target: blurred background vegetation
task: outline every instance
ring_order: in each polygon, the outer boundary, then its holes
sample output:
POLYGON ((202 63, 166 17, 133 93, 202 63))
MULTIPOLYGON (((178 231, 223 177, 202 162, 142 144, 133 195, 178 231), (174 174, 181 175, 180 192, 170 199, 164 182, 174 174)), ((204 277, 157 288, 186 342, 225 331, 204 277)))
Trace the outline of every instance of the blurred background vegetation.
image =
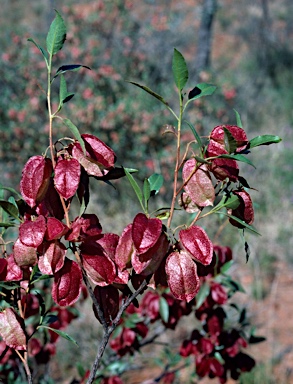
MULTIPOLYGON (((171 62, 174 46, 184 54, 190 71, 189 89, 193 88, 198 81, 210 82, 218 86, 215 95, 195 103, 189 110, 188 118, 202 136, 207 136, 214 126, 227 123, 235 124, 234 108, 241 114, 243 125, 250 139, 260 134, 280 135, 284 139, 280 144, 269 147, 262 147, 251 154, 251 160, 258 164, 257 171, 247 166, 241 168, 241 173, 257 191, 252 191, 256 214, 256 227, 262 234, 262 238, 248 237, 252 256, 246 266, 243 241, 237 232, 225 228, 218 239, 223 244, 232 246, 242 267, 235 272, 240 279, 247 278, 253 298, 263 300, 270 294, 272 285, 282 277, 284 264, 293 272, 292 235, 293 167, 293 0, 184 0, 180 1, 162 0, 94 0, 30 0, 25 2, 14 0, 1 0, 0 27, 0 148, 1 184, 16 187, 24 164, 30 156, 44 152, 48 145, 46 106, 44 90, 46 83, 44 64, 37 48, 26 40, 31 37, 44 46, 47 30, 54 16, 54 7, 61 13, 67 26, 67 40, 63 50, 57 56, 56 69, 62 64, 81 64, 91 67, 91 72, 84 69, 76 73, 68 73, 69 91, 75 93, 73 100, 67 104, 63 113, 77 125, 82 133, 94 133, 116 151, 118 159, 117 164, 139 169, 138 178, 142 180, 154 172, 162 173, 167 184, 172 176, 171 170, 174 157, 174 144, 172 135, 162 135, 164 125, 175 123, 168 111, 159 103, 141 90, 127 83, 127 79, 145 84, 176 106, 177 98, 172 81, 171 62)), ((117 190, 103 184, 93 184, 94 190, 92 207, 101 219, 105 230, 118 233, 129 222, 138 208, 125 193, 126 181, 116 182, 117 190)), ((60 124, 56 137, 70 135, 60 124)), ((183 138, 187 143, 191 137, 187 127, 183 138)), ((209 229, 216 236, 221 223, 209 229)), ((166 187, 163 193, 166 199, 171 193, 166 187)), ((59 90, 56 86, 55 94, 57 103, 59 90)), ((281 345, 276 347, 278 353, 283 349, 281 345)))

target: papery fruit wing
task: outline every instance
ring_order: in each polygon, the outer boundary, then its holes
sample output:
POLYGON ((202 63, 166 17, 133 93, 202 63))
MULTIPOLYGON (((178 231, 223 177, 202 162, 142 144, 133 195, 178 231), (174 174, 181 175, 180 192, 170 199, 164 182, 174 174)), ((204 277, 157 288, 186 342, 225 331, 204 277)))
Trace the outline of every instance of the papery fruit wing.
POLYGON ((196 168, 197 164, 195 159, 193 158, 187 161, 184 165, 182 173, 183 177, 184 183, 188 182, 187 183, 184 188, 192 200, 197 206, 201 207, 205 207, 213 204, 215 197, 215 190, 209 173, 206 166, 202 164, 197 170, 196 168))
POLYGON ((59 239, 69 231, 69 228, 63 223, 57 219, 53 217, 48 217, 47 220, 47 228, 45 236, 46 240, 50 241, 54 240, 59 239))
POLYGON ((216 126, 212 131, 210 135, 210 139, 215 141, 225 146, 225 133, 224 129, 227 129, 232 135, 236 142, 237 147, 237 151, 239 151, 243 149, 247 146, 248 142, 247 136, 244 130, 241 128, 237 126, 231 125, 222 125, 220 126, 216 126))
POLYGON ((161 234, 162 228, 162 223, 160 219, 154 218, 147 218, 146 214, 138 213, 134 219, 132 229, 132 237, 134 245, 138 253, 143 253, 155 245, 159 238, 161 234))
POLYGON ((68 199, 74 195, 77 190, 79 184, 80 176, 81 171, 79 162, 76 159, 73 158, 69 159, 60 159, 57 163, 55 170, 54 181, 55 187, 58 192, 64 199, 68 199))
MULTIPOLYGON (((254 220, 254 211, 252 201, 250 196, 247 192, 243 190, 244 191, 234 191, 233 193, 239 197, 240 204, 239 205, 235 210, 232 210, 232 215, 238 218, 248 224, 252 224, 254 220)), ((239 228, 243 228, 245 227, 232 218, 229 219, 229 220, 231 224, 239 228)))
POLYGON ((102 235, 101 236, 97 241, 97 243, 101 245, 108 256, 114 261, 115 261, 115 252, 119 241, 119 237, 117 234, 111 233, 107 233, 102 235))
POLYGON ((189 254, 197 261, 205 265, 209 265, 211 263, 213 256, 213 245, 206 233, 201 227, 197 226, 193 226, 187 229, 179 231, 179 237, 182 245, 189 254))
POLYGON ((85 145, 87 152, 91 158, 101 164, 106 168, 109 168, 113 167, 116 160, 116 156, 113 150, 109 147, 102 141, 95 136, 90 134, 83 134, 81 135, 85 143, 85 145))
POLYGON ((21 268, 16 264, 13 253, 7 258, 7 272, 6 276, 5 281, 19 281, 23 279, 23 272, 21 268))
MULTIPOLYGON (((118 313, 119 309, 119 293, 118 289, 110 285, 104 287, 96 286, 94 290, 94 294, 98 302, 103 313, 104 318, 107 323, 111 323, 111 320, 115 319, 118 313)), ((96 318, 101 322, 100 318, 94 305, 93 306, 93 310, 96 318)))
POLYGON ((132 237, 132 224, 129 224, 123 231, 121 236, 118 242, 115 252, 115 262, 119 269, 123 271, 126 268, 134 254, 136 253, 133 242, 132 237))
POLYGON ((187 302, 191 301, 199 290, 200 285, 199 280, 197 273, 197 269, 196 265, 188 253, 184 251, 179 252, 177 251, 170 254, 167 259, 165 268, 167 276, 167 282, 172 294, 179 300, 186 300, 187 302))
POLYGON ((51 275, 55 273, 63 267, 66 253, 66 247, 58 240, 51 242, 47 242, 38 248, 38 252, 40 253, 38 264, 40 271, 44 274, 51 275))
POLYGON ((1 336, 7 345, 12 348, 18 350, 26 350, 26 337, 23 327, 24 329, 23 319, 11 308, 7 308, 2 312, 0 314, 0 332, 1 336))
POLYGON ((14 244, 13 249, 14 259, 16 264, 20 267, 30 267, 36 265, 38 260, 37 257, 37 249, 34 247, 29 247, 23 244, 20 240, 21 239, 17 239, 14 244))
POLYGON ((23 198, 30 207, 34 207, 37 203, 41 201, 45 195, 50 182, 50 178, 52 173, 52 165, 51 160, 42 156, 33 156, 28 160, 23 169, 22 173, 22 177, 20 183, 20 188, 21 194, 23 198))
POLYGON ((22 243, 27 246, 37 248, 43 241, 46 230, 46 221, 43 215, 37 217, 37 219, 33 221, 26 221, 20 225, 19 232, 19 238, 22 243))
POLYGON ((63 306, 69 306, 75 303, 78 299, 81 291, 82 285, 82 274, 81 270, 79 266, 76 262, 66 258, 63 267, 59 271, 54 274, 54 280, 52 290, 52 298, 58 305, 63 306))

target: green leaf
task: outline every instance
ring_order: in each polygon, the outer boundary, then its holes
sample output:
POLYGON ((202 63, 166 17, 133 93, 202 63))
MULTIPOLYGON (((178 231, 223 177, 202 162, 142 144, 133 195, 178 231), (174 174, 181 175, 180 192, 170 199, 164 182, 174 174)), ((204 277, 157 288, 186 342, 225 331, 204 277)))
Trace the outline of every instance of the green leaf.
POLYGON ((16 194, 17 197, 22 200, 22 196, 14 189, 13 188, 0 186, 0 190, 6 190, 14 194, 16 194))
POLYGON ((46 52, 39 44, 35 42, 33 38, 28 38, 28 41, 32 42, 40 51, 42 54, 45 60, 47 65, 48 65, 48 56, 46 52))
POLYGON ((169 306, 167 300, 162 296, 160 296, 159 301, 159 312, 162 319, 165 323, 167 323, 169 318, 169 306))
POLYGON ((66 333, 62 331, 52 328, 48 326, 43 325, 39 325, 37 328, 37 329, 42 328, 48 329, 54 332, 63 338, 73 343, 77 346, 78 346, 77 342, 70 336, 66 333))
POLYGON ((200 150, 203 146, 201 139, 199 135, 193 125, 189 123, 189 122, 185 120, 185 123, 187 123, 191 130, 200 148, 200 150))
POLYGON ((220 272, 222 274, 224 274, 230 269, 234 262, 235 261, 231 260, 227 262, 221 267, 220 272))
POLYGON ((145 207, 149 206, 148 205, 148 201, 151 195, 150 185, 149 180, 145 178, 143 187, 143 191, 145 207))
POLYGON ((206 282, 202 284, 198 293, 196 296, 196 309, 201 308, 199 307, 203 304, 210 292, 210 285, 206 282))
POLYGON ((267 340, 266 339, 266 338, 262 336, 257 336, 251 335, 248 341, 249 344, 254 344, 259 343, 267 340))
POLYGON ((79 64, 72 64, 70 65, 64 65, 58 68, 55 75, 54 74, 54 79, 61 74, 62 74, 66 72, 71 71, 75 72, 82 68, 85 68, 91 70, 91 68, 87 66, 79 64))
POLYGON ((73 134, 76 139, 80 144, 83 151, 84 155, 86 155, 86 150, 84 142, 80 134, 78 129, 69 119, 65 118, 61 120, 70 130, 72 134, 73 134))
POLYGON ((75 93, 68 93, 67 91, 67 87, 65 77, 62 75, 61 74, 60 80, 59 99, 59 104, 57 112, 60 111, 63 106, 63 104, 69 101, 69 100, 73 98, 74 94, 75 93))
POLYGON ((19 288, 19 283, 15 282, 0 282, 0 287, 5 288, 7 290, 13 290, 19 288))
POLYGON ((262 135, 256 137, 251 140, 250 140, 248 148, 250 149, 261 145, 268 145, 281 142, 282 140, 279 136, 269 135, 262 135))
POLYGON ((16 226, 17 225, 11 222, 0 222, 0 227, 7 228, 16 226))
POLYGON ((184 87, 185 86, 188 79, 188 71, 186 63, 184 58, 182 54, 175 48, 174 49, 172 64, 172 68, 174 80, 177 87, 180 92, 181 92, 184 87))
POLYGON ((252 166, 255 168, 256 168, 252 162, 245 156, 241 154, 234 154, 232 155, 228 154, 225 154, 217 156, 217 158, 222 158, 233 159, 237 161, 243 162, 252 166))
POLYGON ((211 84, 205 83, 200 83, 196 85, 196 87, 198 91, 196 95, 197 96, 192 97, 188 100, 187 104, 191 101, 195 100, 201 97, 206 96, 212 95, 215 91, 217 87, 211 84))
POLYGON ((138 199, 140 203, 144 210, 143 201, 143 194, 140 188, 135 180, 131 174, 128 170, 127 168, 124 168, 125 173, 134 191, 135 192, 138 199))
POLYGON ((194 157, 197 161, 198 162, 204 164, 212 165, 210 164, 212 163, 203 158, 198 156, 194 155, 194 157))
POLYGON ((159 191, 163 184, 164 180, 162 175, 160 174, 154 173, 148 178, 149 184, 150 182, 150 187, 151 195, 156 195, 159 191))
POLYGON ((49 31, 47 35, 46 42, 47 50, 50 55, 54 55, 55 54, 60 50, 61 50, 65 41, 66 37, 66 27, 63 19, 59 13, 55 9, 56 15, 49 29, 49 31))
POLYGON ((243 126, 240 115, 236 109, 234 109, 234 110, 236 117, 236 125, 241 128, 243 128, 243 126))
POLYGON ((225 211, 218 212, 220 211, 214 211, 214 213, 221 214, 222 214, 228 217, 229 218, 231 218, 239 223, 247 229, 256 234, 260 236, 262 235, 253 227, 253 226, 246 223, 242 220, 233 215, 230 215, 224 212, 225 211))
POLYGON ((224 195, 221 200, 217 205, 218 209, 225 207, 227 209, 237 209, 240 203, 239 197, 237 195, 231 194, 231 196, 224 195))
POLYGON ((131 81, 127 80, 125 80, 125 81, 134 85, 142 89, 146 92, 148 93, 163 103, 164 105, 169 106, 169 105, 164 99, 164 98, 155 92, 153 91, 149 88, 136 82, 131 81))
POLYGON ((4 200, 0 200, 0 204, 1 208, 5 211, 11 216, 16 219, 19 220, 19 212, 17 207, 13 204, 9 202, 4 200))
POLYGON ((228 129, 224 127, 224 142, 225 148, 229 154, 230 154, 236 151, 237 147, 237 143, 235 139, 231 133, 228 129))

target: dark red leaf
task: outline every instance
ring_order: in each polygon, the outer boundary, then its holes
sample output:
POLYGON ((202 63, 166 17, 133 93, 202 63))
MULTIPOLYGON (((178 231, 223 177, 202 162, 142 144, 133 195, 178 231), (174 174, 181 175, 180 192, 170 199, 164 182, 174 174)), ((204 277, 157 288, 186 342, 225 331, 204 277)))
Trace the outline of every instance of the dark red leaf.
POLYGON ((45 235, 46 229, 46 221, 44 217, 45 216, 38 216, 35 220, 31 221, 26 221, 20 225, 19 232, 19 238, 22 243, 27 246, 37 248, 43 241, 45 235))
MULTIPOLYGON (((96 286, 94 290, 94 294, 100 306, 103 313, 105 319, 107 323, 111 323, 111 321, 117 316, 119 309, 119 290, 111 285, 103 287, 96 286)), ((93 310, 96 318, 100 321, 98 314, 94 305, 93 306, 93 310)))
POLYGON ((47 226, 46 235, 45 233, 46 240, 51 241, 57 239, 59 239, 69 231, 69 228, 63 223, 57 219, 53 217, 48 217, 47 222, 47 226))
POLYGON ((183 246, 195 260, 205 265, 209 265, 211 263, 213 256, 213 245, 206 233, 201 227, 197 226, 193 226, 187 229, 183 230, 182 229, 179 233, 180 240, 183 246))
POLYGON ((167 252, 169 247, 169 243, 166 236, 163 232, 155 245, 146 252, 142 254, 134 254, 132 260, 132 265, 134 269, 137 274, 141 274, 143 276, 147 276, 155 272, 164 258, 167 252))
POLYGON ((8 263, 6 259, 2 258, 0 260, 0 281, 4 281, 6 278, 7 273, 7 269, 8 263))
POLYGON ((248 142, 247 136, 244 130, 241 128, 237 126, 229 125, 223 125, 219 126, 216 126, 212 131, 210 135, 210 139, 215 141, 225 146, 225 139, 224 128, 225 128, 231 133, 237 144, 237 151, 241 151, 242 150, 247 146, 248 142))
POLYGON ((56 241, 45 243, 37 249, 40 254, 38 264, 40 271, 44 274, 50 275, 54 274, 63 267, 66 253, 66 247, 58 240, 54 240, 56 241))
POLYGON ((89 236, 93 237, 101 234, 102 230, 102 228, 98 218, 95 214, 84 214, 80 217, 77 217, 73 222, 71 226, 70 231, 65 235, 66 240, 71 241, 80 241, 84 240, 89 236))
POLYGON ((19 267, 23 267, 32 266, 36 265, 38 260, 37 257, 37 251, 35 247, 29 247, 23 244, 20 240, 21 239, 17 239, 13 247, 14 258, 15 262, 19 267))
POLYGON ((83 243, 80 247, 82 258, 83 267, 86 271, 88 275, 94 283, 98 285, 103 286, 113 283, 116 277, 116 267, 114 263, 107 255, 101 245, 94 241, 88 241, 83 243))
POLYGON ((64 209, 61 202, 60 197, 54 186, 54 182, 52 178, 50 180, 49 186, 46 193, 44 198, 37 208, 37 211, 39 215, 43 214, 41 215, 47 216, 49 215, 54 217, 57 219, 62 220, 64 217, 64 209))
POLYGON ((166 270, 168 285, 172 293, 177 299, 182 300, 191 301, 199 290, 200 285, 198 276, 197 275, 197 269, 196 265, 188 253, 184 251, 179 252, 175 251, 169 255, 166 261, 166 270))
MULTIPOLYGON (((219 181, 228 178, 232 181, 237 181, 239 172, 238 163, 233 159, 218 158, 213 160, 212 159, 212 164, 209 169, 219 181)), ((228 154, 224 146, 220 144, 213 140, 210 140, 209 144, 208 144, 206 156, 211 157, 219 156, 224 154, 228 154)))
POLYGON ((22 172, 22 176, 20 184, 20 190, 23 198, 30 207, 32 207, 42 200, 45 195, 47 189, 49 185, 52 172, 52 165, 51 160, 42 156, 32 156, 27 162, 24 167, 22 172))
POLYGON ((63 267, 59 271, 55 273, 54 277, 54 281, 52 289, 52 298, 58 305, 63 306, 69 306, 75 303, 78 299, 81 291, 82 285, 82 274, 81 270, 79 266, 76 262, 66 258, 63 267))
POLYGON ((162 228, 162 223, 160 219, 154 218, 147 218, 146 214, 138 213, 134 219, 132 229, 132 237, 134 245, 138 253, 145 253, 149 249, 155 245, 159 238, 161 234, 162 228))
POLYGON ((194 172, 197 166, 197 161, 193 158, 185 162, 182 173, 184 182, 188 181, 184 188, 192 200, 197 206, 202 207, 213 205, 215 198, 215 191, 209 172, 207 171, 207 167, 203 164, 194 172), (193 176, 189 176, 193 174, 193 176))
POLYGON ((58 161, 54 171, 55 172, 54 177, 54 181, 55 187, 58 192, 64 199, 68 199, 74 195, 77 190, 79 184, 81 171, 79 162, 75 158, 68 159, 64 159, 60 158, 58 161))
POLYGON ((115 262, 119 269, 123 271, 129 265, 130 261, 135 253, 136 253, 133 242, 132 237, 132 224, 129 224, 123 231, 121 236, 118 242, 117 247, 115 253, 115 262))
MULTIPOLYGON (((233 191, 233 194, 237 195, 239 198, 240 203, 238 207, 234 210, 230 211, 232 215, 242 220, 249 225, 253 223, 254 219, 254 211, 252 201, 250 196, 247 192, 243 190, 244 191, 233 191)), ((239 228, 244 228, 246 227, 242 225, 236 221, 232 219, 229 219, 230 223, 235 226, 239 228)))
POLYGON ((12 308, 7 308, 2 312, 0 314, 0 333, 3 339, 8 346, 14 349, 19 350, 26 350, 26 336, 24 331, 24 327, 23 320, 12 308))

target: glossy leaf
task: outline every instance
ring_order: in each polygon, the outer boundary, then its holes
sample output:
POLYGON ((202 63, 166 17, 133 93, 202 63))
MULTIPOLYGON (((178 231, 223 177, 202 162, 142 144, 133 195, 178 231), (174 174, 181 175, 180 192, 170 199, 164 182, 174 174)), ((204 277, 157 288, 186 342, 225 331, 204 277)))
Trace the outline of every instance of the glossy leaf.
POLYGON ((50 26, 49 31, 47 35, 46 42, 47 50, 50 55, 53 55, 57 53, 62 48, 66 38, 66 27, 63 19, 60 14, 56 11, 56 15, 53 21, 50 26))
POLYGON ((165 323, 167 323, 169 318, 169 306, 167 300, 162 296, 160 296, 159 301, 159 312, 162 319, 165 323))
POLYGON ((6 211, 9 215, 18 220, 19 220, 19 212, 17 207, 13 204, 9 202, 4 200, 0 200, 0 207, 6 211))
POLYGON ((29 41, 33 43, 39 50, 42 54, 45 60, 47 65, 48 65, 48 55, 44 49, 32 38, 28 38, 27 42, 28 41, 29 41))
POLYGON ((282 140, 279 136, 269 135, 262 135, 254 138, 249 142, 249 147, 250 149, 261 145, 268 145, 278 143, 282 141, 282 140))
POLYGON ((247 136, 244 130, 238 126, 232 125, 221 125, 215 127, 212 131, 210 135, 210 139, 220 144, 225 148, 228 153, 234 152, 235 150, 239 152, 247 147, 248 141, 247 136))
POLYGON ((215 91, 217 87, 211 84, 205 83, 200 83, 196 85, 195 89, 191 90, 189 94, 189 101, 192 101, 204 96, 208 96, 213 94, 215 91), (195 91, 196 89, 196 93, 195 91))
POLYGON ((55 166, 54 183, 55 187, 59 194, 65 199, 69 199, 74 195, 77 190, 79 184, 81 171, 79 162, 75 159, 71 158, 72 159, 60 159, 57 163, 56 168, 55 166))
POLYGON ((82 149, 82 151, 84 155, 86 154, 86 150, 84 142, 77 127, 71 122, 71 120, 70 120, 66 118, 62 119, 62 121, 66 127, 68 127, 75 138, 79 143, 82 149))
POLYGON ((200 308, 203 303, 204 303, 210 292, 210 285, 206 282, 204 282, 200 287, 199 291, 196 297, 196 309, 200 308))
POLYGON ((131 174, 127 169, 128 168, 124 168, 126 176, 134 191, 142 207, 144 206, 143 203, 143 194, 140 188, 134 178, 131 174))
POLYGON ((172 68, 174 80, 177 87, 180 92, 181 92, 184 87, 185 86, 188 79, 188 71, 186 63, 184 58, 182 54, 175 48, 174 49, 174 50, 172 62, 172 68))
POLYGON ((164 98, 155 92, 153 91, 149 88, 145 86, 135 82, 126 80, 128 82, 142 89, 146 92, 148 93, 163 103, 164 105, 169 106, 169 105, 164 99, 164 98))
POLYGON ((148 205, 148 201, 151 195, 151 193, 150 184, 148 179, 144 179, 143 192, 144 200, 144 204, 146 208, 148 205))
POLYGON ((243 128, 243 123, 242 125, 241 117, 239 113, 235 108, 234 110, 236 117, 236 125, 241 128, 243 128))
POLYGON ((224 131, 224 142, 225 148, 229 154, 230 154, 236 151, 237 147, 237 143, 231 132, 225 127, 223 127, 224 131))
POLYGON ((49 329, 51 331, 57 334, 68 341, 69 341, 78 346, 78 343, 69 335, 65 332, 58 329, 53 328, 45 325, 40 325, 39 324, 38 329, 41 328, 49 329))
POLYGON ((200 137, 193 125, 191 124, 187 121, 184 122, 187 123, 191 130, 198 144, 200 149, 201 149, 203 145, 200 137))
POLYGON ((185 300, 188 302, 192 300, 195 296, 199 290, 200 286, 199 278, 198 278, 196 265, 188 253, 184 251, 178 252, 177 251, 170 254, 167 259, 165 269, 166 269, 167 281, 172 294, 179 300, 185 300))
POLYGON ((214 213, 223 214, 229 218, 232 219, 237 222, 243 227, 241 228, 245 228, 256 234, 261 236, 261 235, 253 226, 246 223, 242 220, 237 217, 230 214, 226 214, 226 213, 222 211, 220 212, 215 211, 214 213))
POLYGON ((218 157, 218 158, 222 158, 231 159, 238 161, 243 162, 250 165, 255 168, 256 168, 252 162, 245 156, 241 154, 227 155, 229 154, 223 154, 219 156, 218 157))
POLYGON ((163 184, 164 180, 162 175, 161 174, 153 173, 148 179, 150 186, 151 195, 156 195, 159 191, 163 184))
POLYGON ((72 64, 70 65, 64 65, 58 68, 54 77, 55 78, 59 75, 60 75, 68 71, 77 71, 82 68, 85 68, 90 70, 91 69, 87 66, 79 64, 72 64))
POLYGON ((179 235, 180 240, 182 245, 185 249, 191 256, 193 258, 204 265, 208 265, 211 263, 213 256, 213 245, 206 233, 201 227, 197 226, 191 226, 189 229, 180 230, 179 235))
POLYGON ((215 190, 209 173, 205 165, 201 165, 198 169, 196 159, 192 158, 185 162, 182 172, 183 179, 184 183, 188 182, 187 183, 184 188, 191 199, 196 205, 200 207, 204 207, 212 205, 215 199, 215 190))
POLYGON ((74 261, 70 260, 66 257, 63 267, 58 271, 54 275, 54 280, 52 290, 52 297, 55 302, 56 303, 61 306, 69 306, 75 303, 78 299, 81 291, 82 285, 82 273, 80 268, 78 264, 74 261))
POLYGON ((160 219, 154 218, 148 218, 145 214, 139 213, 134 219, 132 229, 132 237, 134 245, 138 253, 143 253, 155 245, 159 238, 161 234, 162 228, 162 223, 160 219))
POLYGON ((12 348, 18 350, 26 350, 26 336, 24 330, 24 326, 23 319, 11 308, 7 308, 0 313, 0 332, 1 336, 7 345, 12 348))

